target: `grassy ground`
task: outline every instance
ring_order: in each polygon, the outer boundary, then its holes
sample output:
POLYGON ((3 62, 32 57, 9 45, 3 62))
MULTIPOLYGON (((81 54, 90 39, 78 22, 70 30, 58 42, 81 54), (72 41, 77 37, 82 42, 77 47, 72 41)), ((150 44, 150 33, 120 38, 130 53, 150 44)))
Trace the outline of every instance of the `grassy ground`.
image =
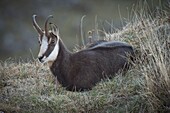
POLYGON ((1 62, 0 63, 0 111, 9 112, 27 112, 34 113, 69 112, 85 112, 94 113, 113 112, 117 113, 118 112, 122 113, 127 112, 137 113, 138 112, 143 113, 170 112, 170 43, 170 27, 169 18, 167 15, 166 11, 159 10, 155 13, 150 14, 143 11, 133 12, 133 17, 123 29, 118 31, 113 34, 107 34, 106 38, 114 40, 120 40, 125 41, 133 45, 136 51, 137 58, 132 67, 123 77, 121 73, 119 73, 111 80, 102 81, 90 91, 81 93, 75 92, 70 92, 61 87, 57 91, 55 88, 54 80, 53 76, 49 70, 47 65, 42 65, 35 61, 31 61, 27 63, 20 61, 17 64, 16 61, 11 59, 1 62))

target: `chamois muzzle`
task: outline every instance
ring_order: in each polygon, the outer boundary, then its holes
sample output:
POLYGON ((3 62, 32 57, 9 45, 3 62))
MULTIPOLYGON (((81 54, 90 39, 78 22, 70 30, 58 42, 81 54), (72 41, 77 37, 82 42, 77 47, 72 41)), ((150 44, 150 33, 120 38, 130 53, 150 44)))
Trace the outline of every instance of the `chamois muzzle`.
POLYGON ((42 62, 43 56, 42 56, 38 58, 39 62, 41 62, 42 64, 43 60, 42 62))

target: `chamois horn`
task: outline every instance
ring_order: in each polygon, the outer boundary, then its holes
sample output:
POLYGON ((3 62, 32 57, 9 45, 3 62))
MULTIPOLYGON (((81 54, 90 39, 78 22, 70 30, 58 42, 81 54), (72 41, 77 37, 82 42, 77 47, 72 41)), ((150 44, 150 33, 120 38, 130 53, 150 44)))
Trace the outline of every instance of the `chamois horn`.
POLYGON ((43 33, 42 29, 41 29, 37 23, 35 18, 36 18, 37 15, 33 15, 32 17, 33 25, 40 35, 44 34, 43 33))
POLYGON ((45 23, 45 35, 48 36, 49 36, 48 29, 48 25, 47 27, 48 23, 48 20, 51 18, 53 18, 53 15, 49 15, 46 20, 45 23))

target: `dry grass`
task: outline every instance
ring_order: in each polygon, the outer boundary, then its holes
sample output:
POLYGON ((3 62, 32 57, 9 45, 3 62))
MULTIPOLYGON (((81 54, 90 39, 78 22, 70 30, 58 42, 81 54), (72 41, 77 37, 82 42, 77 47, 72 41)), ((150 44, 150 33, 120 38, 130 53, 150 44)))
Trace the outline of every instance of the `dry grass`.
POLYGON ((131 44, 135 47, 136 53, 136 60, 133 65, 134 65, 126 74, 126 76, 122 76, 119 72, 116 77, 111 80, 102 81, 89 92, 84 92, 80 93, 76 92, 70 92, 61 87, 56 91, 54 85, 54 79, 48 68, 48 66, 37 63, 37 61, 31 61, 27 63, 21 62, 16 63, 15 61, 11 60, 7 60, 0 63, 0 111, 9 112, 30 112, 34 113, 37 112, 39 113, 44 112, 48 113, 55 112, 88 112, 92 113, 115 112, 131 112, 135 113, 139 112, 141 113, 170 112, 170 43, 170 29, 169 18, 166 12, 162 10, 159 11, 154 14, 156 15, 152 15, 143 11, 135 12, 133 14, 134 16, 130 22, 121 30, 119 30, 113 34, 107 34, 107 38, 115 40, 120 40, 125 41, 131 44))
MULTIPOLYGON (((132 21, 125 26, 123 30, 117 33, 108 35, 109 36, 118 40, 124 40, 130 43, 135 47, 137 55, 136 62, 134 65, 136 68, 145 79, 145 86, 142 88, 144 89, 143 96, 147 99, 148 107, 148 111, 151 112, 170 112, 170 53, 170 24, 169 17, 167 12, 162 10, 158 10, 155 14, 152 14, 153 16, 150 14, 142 11, 136 12, 133 14, 135 15, 132 21)), ((143 7, 142 10, 144 9, 143 7)))
POLYGON ((61 87, 56 91, 54 87, 53 77, 49 71, 48 66, 41 65, 36 62, 24 63, 14 63, 10 61, 2 62, 1 67, 1 91, 0 96, 1 94, 1 101, 0 106, 1 104, 0 111, 13 112, 11 111, 20 112, 91 112, 118 111, 123 112, 131 110, 131 111, 138 110, 138 106, 141 108, 144 106, 140 103, 142 97, 138 95, 138 91, 142 90, 141 85, 142 78, 136 76, 132 76, 132 72, 128 72, 128 76, 122 77, 121 74, 112 80, 103 81, 96 86, 92 91, 81 93, 75 92, 71 92, 67 91, 61 87))

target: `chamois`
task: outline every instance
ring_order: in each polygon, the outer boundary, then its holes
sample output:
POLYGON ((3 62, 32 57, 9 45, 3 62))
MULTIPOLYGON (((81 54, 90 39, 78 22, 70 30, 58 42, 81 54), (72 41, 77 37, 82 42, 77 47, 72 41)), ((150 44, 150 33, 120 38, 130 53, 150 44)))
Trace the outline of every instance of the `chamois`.
POLYGON ((105 41, 95 44, 87 48, 77 52, 73 53, 68 50, 61 39, 59 35, 59 31, 56 25, 52 23, 48 23, 49 20, 49 19, 53 17, 52 15, 48 16, 48 17, 45 22, 45 29, 43 30, 39 27, 36 21, 36 15, 33 15, 32 18, 33 22, 33 26, 37 31, 39 35, 40 50, 38 56, 38 58, 41 63, 46 63, 47 61, 50 65, 49 66, 52 73, 57 79, 60 84, 68 90, 71 91, 84 91, 91 90, 93 86, 94 86, 102 79, 110 78, 114 77, 116 73, 120 70, 128 69, 127 68, 129 63, 127 57, 130 55, 134 56, 133 55, 133 50, 132 46, 124 42, 112 41, 105 42, 105 41), (48 24, 50 25, 50 30, 48 30, 48 24))

